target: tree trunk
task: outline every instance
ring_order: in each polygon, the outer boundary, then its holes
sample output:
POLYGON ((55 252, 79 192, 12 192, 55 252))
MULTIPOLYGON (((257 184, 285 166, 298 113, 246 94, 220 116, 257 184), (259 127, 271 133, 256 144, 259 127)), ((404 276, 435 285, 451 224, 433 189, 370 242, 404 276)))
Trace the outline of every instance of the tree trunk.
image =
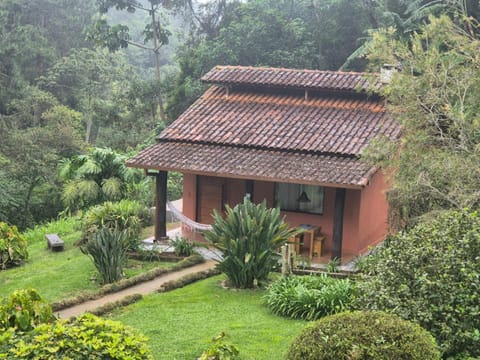
POLYGON ((24 202, 23 206, 22 227, 24 229, 27 225, 27 220, 29 212, 30 202, 33 192, 33 191, 36 186, 38 182, 38 178, 32 178, 32 180, 28 188, 24 202))
POLYGON ((90 144, 92 128, 93 124, 93 122, 90 115, 88 115, 86 122, 86 127, 85 142, 88 144, 90 144))
MULTIPOLYGON (((156 78, 157 82, 160 84, 161 77, 160 70, 160 63, 159 42, 158 35, 157 31, 155 10, 153 3, 151 1, 151 9, 152 27, 153 31, 154 53, 155 66, 156 78)), ((158 97, 158 103, 160 120, 166 123, 166 120, 164 110, 164 106, 161 92, 159 92, 158 97)))

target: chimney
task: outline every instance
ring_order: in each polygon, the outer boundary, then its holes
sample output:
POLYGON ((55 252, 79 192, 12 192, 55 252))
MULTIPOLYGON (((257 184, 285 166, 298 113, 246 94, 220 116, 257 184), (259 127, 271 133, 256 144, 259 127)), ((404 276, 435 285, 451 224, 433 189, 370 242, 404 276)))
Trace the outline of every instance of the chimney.
POLYGON ((382 84, 389 84, 394 73, 398 71, 399 67, 397 65, 389 64, 384 64, 381 69, 380 74, 380 80, 382 84))

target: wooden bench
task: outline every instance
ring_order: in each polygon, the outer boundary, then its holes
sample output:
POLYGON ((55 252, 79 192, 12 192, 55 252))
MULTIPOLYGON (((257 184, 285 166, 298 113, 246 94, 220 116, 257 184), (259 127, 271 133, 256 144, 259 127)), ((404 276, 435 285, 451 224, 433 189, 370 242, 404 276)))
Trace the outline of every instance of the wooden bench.
POLYGON ((60 251, 64 250, 64 241, 56 234, 46 234, 45 237, 47 241, 47 247, 53 251, 60 251))

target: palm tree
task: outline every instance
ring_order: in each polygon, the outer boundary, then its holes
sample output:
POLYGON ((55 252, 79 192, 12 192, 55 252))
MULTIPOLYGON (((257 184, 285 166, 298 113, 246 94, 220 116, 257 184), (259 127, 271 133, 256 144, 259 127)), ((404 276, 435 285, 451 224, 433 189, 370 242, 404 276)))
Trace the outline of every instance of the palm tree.
POLYGON ((59 177, 64 182, 62 194, 62 198, 65 205, 71 210, 80 209, 84 208, 107 201, 115 201, 124 198, 130 184, 135 184, 141 182, 143 178, 138 170, 127 168, 125 165, 126 156, 115 152, 108 148, 94 148, 87 154, 75 156, 69 159, 63 160, 60 165, 59 177))
MULTIPOLYGON (((480 19, 480 4, 479 0, 363 0, 363 4, 370 10, 370 22, 372 27, 369 31, 374 31, 381 28, 394 27, 397 31, 398 36, 406 38, 413 32, 418 31, 421 26, 427 21, 429 16, 437 16, 441 14, 447 14, 452 17, 471 33, 479 32, 477 27, 472 27, 470 19, 474 19, 477 23, 480 19)), ((352 53, 341 67, 340 70, 346 70, 356 58, 365 56, 368 51, 368 43, 371 38, 368 34, 365 38, 361 39, 363 44, 352 53)))

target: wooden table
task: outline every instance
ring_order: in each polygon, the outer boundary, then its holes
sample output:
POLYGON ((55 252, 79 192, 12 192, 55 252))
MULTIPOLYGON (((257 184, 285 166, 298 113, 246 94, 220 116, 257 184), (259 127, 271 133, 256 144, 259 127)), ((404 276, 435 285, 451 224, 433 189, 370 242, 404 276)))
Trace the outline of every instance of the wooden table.
POLYGON ((316 236, 317 233, 318 235, 321 231, 321 227, 308 224, 302 224, 298 227, 301 231, 301 233, 296 236, 295 236, 294 240, 295 246, 295 250, 298 255, 300 255, 300 236, 298 235, 303 235, 308 234, 310 239, 309 256, 310 260, 311 260, 313 256, 314 244, 316 236))

